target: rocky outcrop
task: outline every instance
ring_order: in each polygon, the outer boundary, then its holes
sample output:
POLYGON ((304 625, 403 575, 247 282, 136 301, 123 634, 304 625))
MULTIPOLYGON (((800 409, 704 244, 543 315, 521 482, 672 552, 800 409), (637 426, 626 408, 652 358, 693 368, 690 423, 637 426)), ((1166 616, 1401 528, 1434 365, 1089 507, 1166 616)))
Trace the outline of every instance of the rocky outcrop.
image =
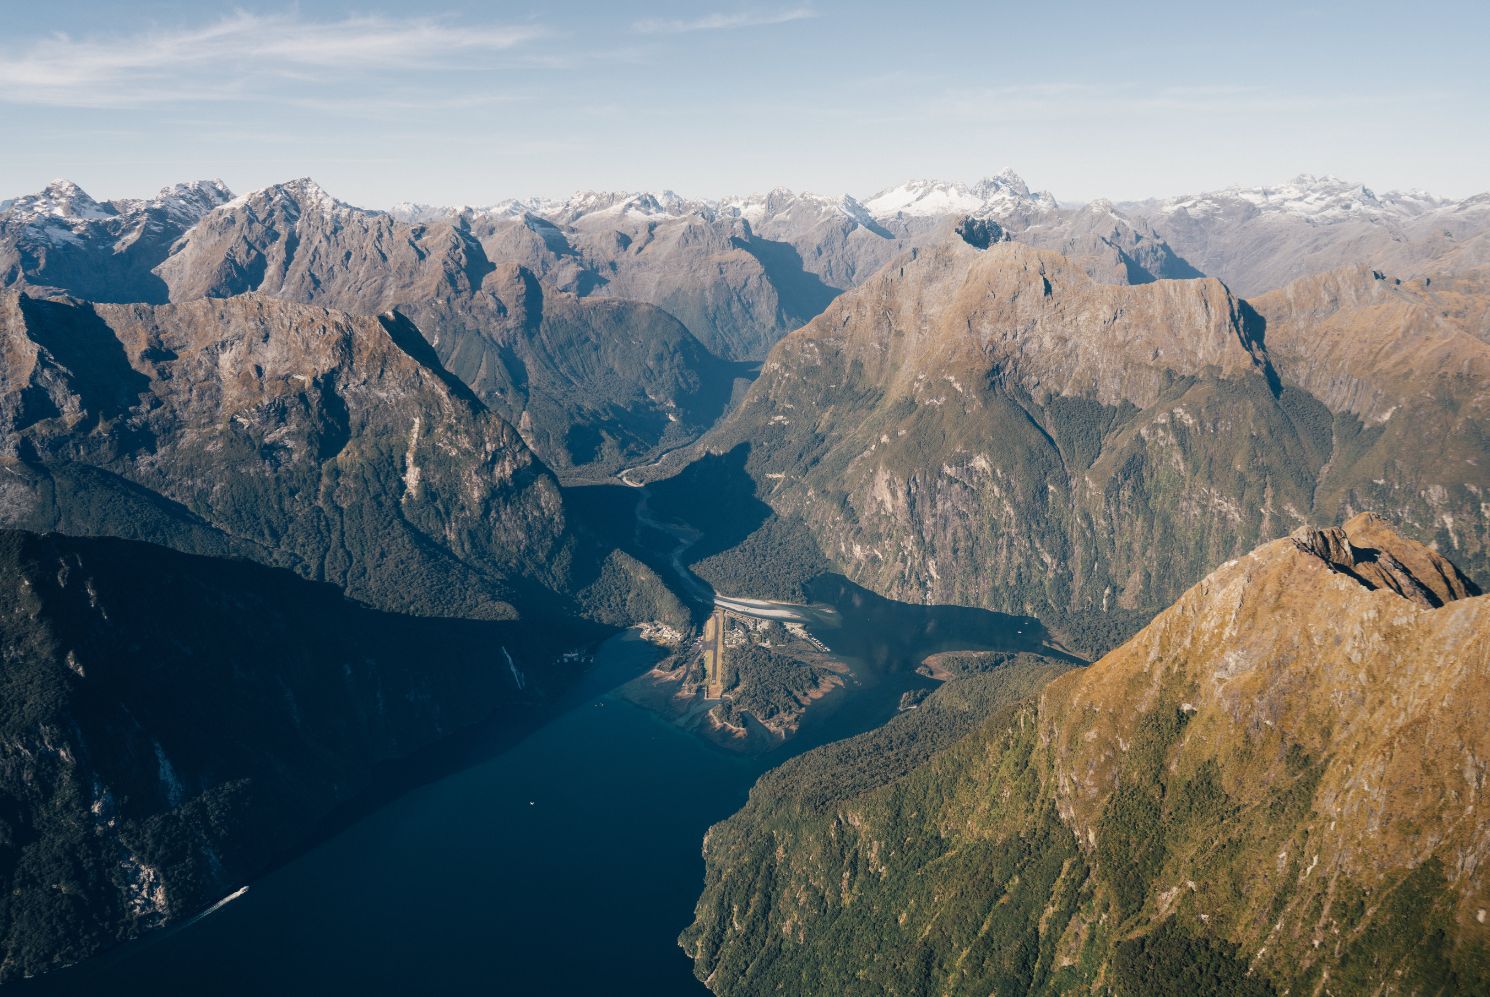
POLYGON ((1340 527, 1321 529, 1306 527, 1296 531, 1293 538, 1300 549, 1311 553, 1368 588, 1389 590, 1408 600, 1430 608, 1477 593, 1477 588, 1452 563, 1424 545, 1402 538, 1388 527, 1382 518, 1371 513, 1362 513, 1340 527))
POLYGON ((718 993, 758 992, 788 985, 800 993, 949 992, 1469 992, 1490 984, 1490 894, 1484 869, 1490 842, 1481 783, 1490 748, 1490 597, 1462 595, 1453 566, 1369 516, 1273 542, 1217 569, 1124 645, 1090 667, 1059 676, 1022 705, 1001 701, 981 728, 902 775, 864 784, 848 773, 836 789, 809 753, 706 838, 707 880, 694 923, 682 937, 700 978, 718 993))

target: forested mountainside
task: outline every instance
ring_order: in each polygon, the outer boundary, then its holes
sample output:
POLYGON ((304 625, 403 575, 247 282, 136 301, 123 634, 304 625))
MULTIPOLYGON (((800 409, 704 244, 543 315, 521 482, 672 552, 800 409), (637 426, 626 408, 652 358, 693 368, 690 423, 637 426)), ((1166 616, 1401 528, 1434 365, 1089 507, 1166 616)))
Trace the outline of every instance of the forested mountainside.
MULTIPOLYGON (((695 921, 681 938, 702 980, 718 993, 1096 993, 1479 992, 1490 984, 1490 899, 1481 867, 1490 850, 1482 792, 1490 716, 1490 603, 1451 563, 1368 514, 1333 529, 1305 529, 1220 567, 1127 643, 1095 664, 1057 677, 1037 693, 1009 678, 974 731, 901 764, 889 729, 805 755, 760 782, 743 811, 711 830, 704 844, 709 875, 695 921), (852 763, 862 756, 888 759, 882 770, 852 763)), ((917 743, 917 725, 944 726, 930 711, 897 719, 898 743, 917 743)), ((956 680, 932 698, 959 696, 956 680)))
POLYGON ((191 556, 137 541, 74 538, 0 530, 0 566, 8 583, 0 594, 0 886, 0 980, 39 973, 200 911, 297 849, 337 807, 375 787, 380 767, 506 711, 506 723, 522 723, 522 711, 579 666, 558 664, 565 652, 581 651, 606 631, 574 624, 562 635, 523 623, 423 619, 386 613, 349 601, 336 588, 242 560, 191 556))
POLYGON ((583 613, 617 624, 680 612, 676 602, 647 570, 617 551, 601 548, 568 528, 558 483, 512 428, 439 364, 430 346, 399 318, 365 319, 253 295, 158 306, 89 304, 11 294, 0 301, 4 362, 0 415, 4 422, 3 522, 28 529, 133 537, 204 554, 237 554, 337 584, 357 598, 390 610, 496 619, 525 614, 583 613))
MULTIPOLYGON (((1342 518, 1366 508, 1385 510, 1406 533, 1459 559, 1473 578, 1490 578, 1490 535, 1481 507, 1490 485, 1484 454, 1490 451, 1490 349, 1483 332, 1484 277, 1405 281, 1362 267, 1307 279, 1249 303, 1214 280, 1169 281, 1133 286, 1099 285, 1063 256, 1005 241, 981 249, 951 236, 933 248, 911 254, 836 301, 822 317, 778 343, 741 405, 700 443, 700 450, 744 468, 733 486, 769 507, 768 532, 742 541, 753 563, 769 558, 772 536, 793 547, 814 543, 829 563, 856 581, 891 598, 972 605, 1048 618, 1120 610, 1150 616, 1221 561, 1316 518, 1342 518)), ((728 553, 700 565, 701 572, 728 588, 728 553)))

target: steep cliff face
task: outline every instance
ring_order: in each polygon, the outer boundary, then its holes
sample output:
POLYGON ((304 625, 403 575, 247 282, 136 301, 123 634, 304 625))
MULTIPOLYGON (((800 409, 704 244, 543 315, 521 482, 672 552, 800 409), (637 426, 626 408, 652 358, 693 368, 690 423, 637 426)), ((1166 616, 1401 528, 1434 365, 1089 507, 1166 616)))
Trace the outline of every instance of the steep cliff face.
POLYGON ((1484 513, 1490 482, 1484 455, 1490 452, 1490 274, 1480 271, 1450 277, 1399 279, 1364 266, 1304 278, 1252 302, 1262 323, 1269 356, 1282 378, 1320 400, 1333 413, 1333 454, 1318 476, 1314 503, 1320 517, 1342 518, 1364 508, 1376 509, 1409 532, 1459 560, 1482 582, 1490 575, 1490 525, 1484 513))
POLYGON ((512 429, 443 369, 424 340, 395 318, 363 319, 252 295, 157 306, 96 306, 10 295, 0 305, 5 361, 0 393, 5 445, 4 522, 17 527, 143 538, 193 552, 239 554, 339 585, 356 597, 392 610, 485 618, 582 609, 591 586, 611 587, 638 566, 581 542, 567 530, 558 484, 512 429))
POLYGON ((1490 746, 1490 598, 1474 595, 1451 563, 1364 515, 1332 530, 1305 530, 1220 567, 1125 645, 1088 668, 1062 675, 1020 706, 1006 699, 979 730, 884 784, 805 794, 818 771, 810 754, 755 793, 744 811, 710 831, 705 850, 709 875, 696 920, 682 941, 716 992, 927 993, 1470 992, 1490 984, 1490 884, 1483 867, 1490 850, 1483 787, 1490 746))
MULTIPOLYGON (((336 807, 374 786, 378 767, 488 718, 555 683, 562 673, 553 663, 566 648, 526 624, 430 620, 381 613, 348 601, 336 589, 243 561, 196 557, 137 542, 0 531, 0 567, 7 582, 0 593, 0 819, 0 980, 35 974, 192 914, 247 882, 303 842, 336 807)), ((570 647, 595 639, 597 627, 569 630, 570 647)))
POLYGON ((606 478, 622 466, 649 461, 664 451, 693 441, 716 421, 730 400, 736 378, 746 371, 715 357, 676 318, 659 308, 638 302, 581 297, 544 287, 531 270, 504 263, 487 276, 480 293, 464 298, 430 299, 401 307, 427 334, 445 365, 489 406, 512 423, 539 456, 563 478, 606 478))
MULTIPOLYGON (((1099 285, 1064 257, 1007 242, 982 250, 953 239, 900 260, 778 345, 741 406, 702 442, 713 453, 749 448, 747 469, 757 491, 779 516, 804 523, 830 560, 858 582, 898 599, 971 604, 1041 615, 1119 608, 1155 612, 1215 564, 1319 514, 1345 517, 1371 501, 1402 517, 1406 529, 1464 560, 1473 575, 1486 574, 1488 547, 1479 507, 1490 481, 1470 452, 1484 445, 1485 342, 1445 330, 1452 344, 1433 361, 1412 326, 1371 326, 1407 362, 1399 366, 1383 348, 1316 335, 1307 309, 1267 299, 1256 310, 1213 280, 1163 281, 1137 286, 1099 285), (1439 462, 1426 441, 1463 440, 1464 460, 1439 462), (1398 399, 1414 417, 1392 416, 1377 398, 1398 399)), ((1365 327, 1380 318, 1358 309, 1348 321, 1365 327)))
POLYGON ((1099 282, 1117 284, 1140 284, 1162 279, 1180 279, 1200 277, 1202 273, 1181 257, 1148 221, 1122 213, 1109 200, 1097 200, 1078 208, 1051 212, 1028 220, 1023 226, 1010 225, 1017 240, 1039 248, 1054 250, 1065 256, 1099 282))
MULTIPOLYGON (((608 281, 575 277, 600 263, 546 241, 513 216, 453 216, 414 224, 337 201, 307 179, 258 190, 211 213, 183 239, 159 270, 176 301, 258 294, 371 317, 395 310, 415 320, 406 333, 426 340, 483 401, 514 424, 543 460, 565 477, 604 477, 623 464, 650 461, 658 452, 693 440, 715 421, 731 394, 735 370, 712 354, 676 317, 648 300, 677 305, 688 322, 707 321, 699 307, 680 307, 695 293, 713 298, 708 281, 770 284, 758 275, 714 274, 708 261, 721 251, 740 257, 747 269, 757 264, 727 240, 713 247, 679 235, 676 245, 655 244, 639 258, 652 277, 633 280, 611 266, 608 281)), ((762 328, 777 329, 774 318, 762 328)))
POLYGON ((520 262, 558 287, 580 295, 636 301, 658 306, 678 318, 709 350, 726 359, 759 359, 779 337, 816 316, 838 291, 805 268, 799 252, 788 244, 759 237, 745 220, 721 215, 708 206, 681 202, 664 204, 651 195, 597 195, 549 207, 544 217, 531 211, 477 213, 469 225, 491 260, 520 262))

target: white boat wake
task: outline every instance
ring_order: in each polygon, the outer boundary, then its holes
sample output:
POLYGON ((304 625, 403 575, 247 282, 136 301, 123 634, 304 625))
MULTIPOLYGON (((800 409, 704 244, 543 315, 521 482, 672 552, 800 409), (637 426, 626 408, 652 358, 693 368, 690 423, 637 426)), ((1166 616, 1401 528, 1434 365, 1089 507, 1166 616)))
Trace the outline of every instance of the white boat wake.
POLYGON ((249 886, 245 885, 221 899, 186 923, 183 927, 188 927, 204 919, 245 894, 249 890, 249 886))

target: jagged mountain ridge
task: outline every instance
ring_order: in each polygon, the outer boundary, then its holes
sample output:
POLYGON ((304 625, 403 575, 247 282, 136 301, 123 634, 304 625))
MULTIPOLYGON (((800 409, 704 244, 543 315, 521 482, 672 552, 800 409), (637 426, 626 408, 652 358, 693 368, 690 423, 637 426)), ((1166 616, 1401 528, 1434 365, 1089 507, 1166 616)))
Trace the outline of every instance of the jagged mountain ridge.
POLYGON ((219 180, 185 183, 163 189, 154 198, 97 202, 73 182, 57 179, 40 192, 7 202, 0 214, 0 285, 50 288, 98 301, 165 301, 168 290, 152 270, 168 257, 177 239, 213 209, 227 202, 231 194, 219 180))
POLYGON ((1490 417, 1490 349, 1471 329, 1484 281, 1398 283, 1364 269, 1303 281, 1251 305, 1213 279, 1100 286, 1062 256, 1005 241, 980 250, 956 238, 891 265, 776 346, 744 401, 698 447, 715 455, 745 450, 751 486, 779 517, 804 525, 833 564, 857 582, 890 597, 1046 615, 1122 608, 1152 614, 1215 563, 1314 518, 1379 508, 1486 577, 1490 542, 1480 508, 1490 486, 1482 459, 1490 417))
POLYGON ((1062 209, 1048 192, 1033 192, 1012 170, 971 185, 925 180, 890 188, 862 201, 850 195, 830 197, 778 188, 763 194, 700 201, 673 194, 584 192, 562 201, 512 201, 486 208, 441 209, 405 205, 394 213, 410 218, 470 218, 494 258, 513 258, 579 292, 631 296, 665 306, 696 331, 700 326, 770 328, 771 334, 745 344, 707 342, 724 356, 758 356, 784 330, 817 313, 835 293, 858 284, 895 256, 938 236, 955 217, 991 218, 1020 238, 1077 256, 1096 279, 1124 282, 1197 275, 1148 225, 1123 217, 1106 201, 1090 210, 1062 209), (770 301, 721 321, 717 311, 700 312, 692 301, 668 290, 671 280, 656 277, 658 267, 678 268, 685 255, 672 251, 661 263, 643 266, 626 255, 656 246, 708 246, 712 266, 730 267, 727 243, 749 251, 765 268, 780 297, 781 318, 761 322, 770 301))
POLYGON ((979 730, 909 770, 834 784, 811 753, 784 766, 741 812, 711 830, 704 844, 708 875, 694 923, 681 938, 701 979, 719 994, 789 988, 800 993, 1103 993, 1472 992, 1490 983, 1490 901, 1482 866, 1490 850, 1481 792, 1490 672, 1490 604, 1447 561, 1368 515, 1336 528, 1302 530, 1217 569, 1124 645, 1090 667, 1057 677, 1033 698, 1008 697, 979 730))
MULTIPOLYGON (((604 477, 623 464, 648 460, 658 451, 696 438, 728 400, 735 371, 717 358, 668 312, 640 301, 576 294, 557 279, 540 280, 526 264, 498 261, 467 222, 406 225, 388 214, 362 211, 336 200, 309 180, 299 180, 235 199, 191 230, 159 271, 178 301, 255 293, 362 314, 398 313, 415 319, 416 328, 483 400, 506 417, 549 464, 566 477, 604 477)), ((515 250, 509 253, 542 270, 546 262, 538 255, 515 250)))
POLYGON ((618 553, 595 549, 569 531, 557 482, 512 428, 443 368, 419 332, 397 314, 371 320, 253 295, 161 305, 98 305, 33 298, 12 292, 0 300, 5 363, 0 392, 7 472, 0 504, 6 526, 135 537, 198 553, 241 555, 340 585, 357 598, 390 610, 484 618, 581 611, 593 585, 614 593, 634 581, 644 602, 650 574, 618 553))
POLYGON ((1122 206, 1128 214, 1142 218, 1161 232, 1175 249, 1202 271, 1225 280, 1239 295, 1250 296, 1273 290, 1301 276, 1361 263, 1408 277, 1490 264, 1490 200, 1483 194, 1456 202, 1420 191, 1377 193, 1364 185, 1329 176, 1301 175, 1289 183, 1272 187, 1242 187, 1122 206))
MULTIPOLYGON (((1101 201, 1082 207, 1061 206, 1048 192, 1035 192, 1011 170, 971 185, 937 180, 912 181, 863 198, 794 193, 780 188, 764 194, 708 200, 683 197, 672 192, 582 192, 561 200, 529 198, 479 208, 399 204, 386 214, 397 223, 437 224, 464 218, 486 227, 499 261, 522 262, 540 272, 507 225, 536 228, 553 255, 564 256, 563 232, 621 235, 633 243, 638 232, 686 219, 730 233, 727 222, 745 221, 754 238, 792 246, 809 272, 833 290, 853 286, 940 220, 962 214, 992 217, 1017 234, 1028 228, 1030 243, 1080 256, 1067 242, 1079 235, 1106 262, 1093 268, 1093 275, 1105 280, 1124 276, 1120 252, 1133 257, 1146 277, 1193 276, 1196 269, 1224 279, 1239 293, 1256 294, 1306 273, 1360 261, 1415 275, 1418 267, 1445 256, 1461 267, 1490 260, 1483 237, 1490 223, 1483 196, 1455 201, 1418 191, 1381 193, 1335 177, 1302 175, 1287 184, 1226 190, 1113 206, 1101 201), (1105 210, 1144 241, 1164 244, 1145 262, 1127 244, 1104 248, 1102 233, 1087 232, 1079 222, 1070 232, 1041 232, 1049 228, 1066 229, 1068 215, 1105 210), (840 225, 862 234, 842 246, 832 230, 840 225)), ((602 240, 585 247, 592 263, 566 278, 585 293, 645 294, 647 283, 623 279, 609 287, 615 247, 602 240)), ((737 356, 743 345, 715 339, 696 314, 678 316, 718 352, 737 356)), ((762 302, 745 319, 757 327, 771 322, 773 302, 762 302)), ((726 328, 741 317, 713 314, 727 340, 742 330, 726 328)), ((7 213, 44 195, 12 201, 7 213)), ((788 323, 798 301, 783 302, 788 323)), ((276 188, 308 185, 303 179, 276 188)), ((547 262, 563 272, 562 259, 547 262)), ((322 191, 319 198, 340 204, 322 191)))

